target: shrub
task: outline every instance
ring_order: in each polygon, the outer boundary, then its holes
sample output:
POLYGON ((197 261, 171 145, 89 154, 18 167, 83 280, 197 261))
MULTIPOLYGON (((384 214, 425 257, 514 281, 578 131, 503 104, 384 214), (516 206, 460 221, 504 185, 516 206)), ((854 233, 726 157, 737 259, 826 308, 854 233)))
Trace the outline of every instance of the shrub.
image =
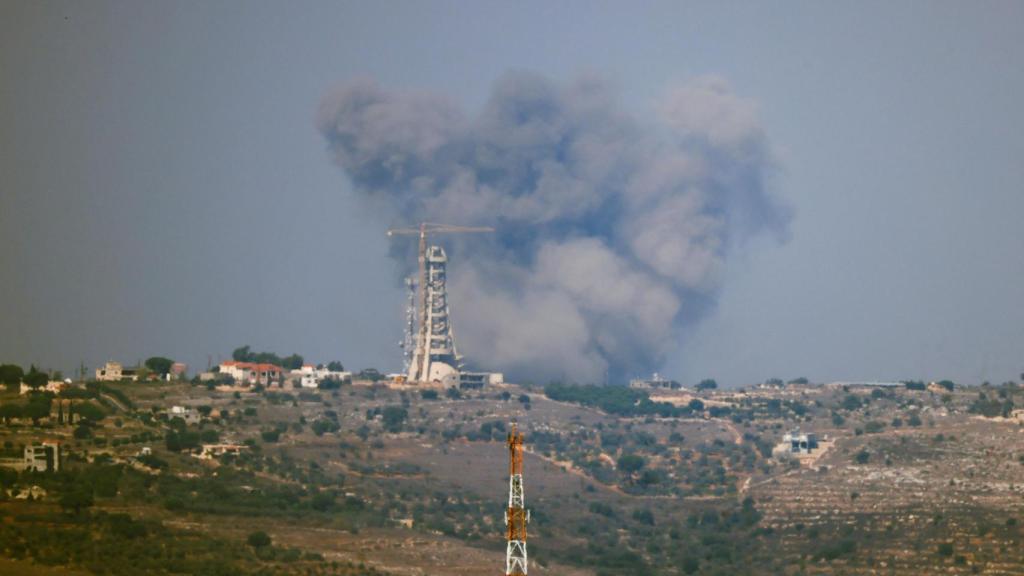
POLYGON ((256 531, 249 534, 247 541, 248 545, 257 549, 263 548, 271 545, 272 541, 270 536, 265 531, 256 531))

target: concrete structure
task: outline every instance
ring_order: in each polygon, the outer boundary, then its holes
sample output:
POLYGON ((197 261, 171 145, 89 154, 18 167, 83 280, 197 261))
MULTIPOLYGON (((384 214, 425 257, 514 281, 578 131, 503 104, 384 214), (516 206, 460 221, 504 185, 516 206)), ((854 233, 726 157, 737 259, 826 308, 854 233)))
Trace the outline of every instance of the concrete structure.
MULTIPOLYGON (((38 391, 45 392, 50 392, 56 394, 72 386, 70 380, 63 381, 50 381, 44 386, 38 389, 38 391)), ((26 384, 21 382, 19 394, 24 395, 36 390, 26 384)))
POLYGON ((464 371, 459 374, 459 387, 463 389, 478 389, 482 388, 486 385, 494 385, 504 383, 503 373, 475 372, 464 371))
POLYGON ((679 389, 683 386, 678 382, 673 380, 666 379, 656 372, 655 372, 650 379, 634 379, 630 381, 630 388, 656 388, 679 389))
POLYGON ((423 299, 421 304, 419 334, 416 348, 412 356, 408 377, 409 382, 438 382, 445 385, 457 384, 461 367, 461 359, 456 350, 453 327, 451 323, 447 291, 447 256, 441 246, 430 246, 425 256, 422 293, 423 299))
POLYGON ((284 371, 279 367, 275 365, 266 363, 256 363, 233 361, 224 361, 219 365, 220 373, 226 375, 231 376, 237 384, 243 384, 254 385, 259 384, 265 386, 275 382, 279 381, 284 371))
POLYGON ((422 223, 415 229, 390 229, 387 235, 417 235, 419 239, 418 261, 419 275, 415 282, 406 281, 410 291, 410 306, 407 310, 406 335, 402 345, 405 350, 408 383, 438 383, 448 386, 458 385, 461 360, 457 353, 449 313, 446 285, 447 281, 447 257, 441 246, 428 246, 427 234, 455 233, 494 232, 492 227, 466 227, 441 224, 422 223), (413 352, 409 353, 409 346, 415 341, 413 352), (413 313, 414 306, 418 309, 413 313))
POLYGON ((111 361, 106 363, 104 367, 96 369, 95 374, 96 380, 105 381, 118 381, 125 380, 138 381, 138 368, 124 368, 120 363, 111 361))
POLYGON ((203 459, 212 459, 216 457, 227 455, 239 455, 242 451, 247 449, 245 445, 229 444, 203 444, 201 452, 196 457, 203 459))
POLYGON ((815 433, 802 433, 798 428, 784 435, 783 440, 783 445, 787 447, 789 452, 793 454, 809 454, 818 448, 818 441, 815 433))
POLYGON ((351 372, 329 370, 325 367, 317 367, 309 364, 305 364, 299 369, 290 371, 289 376, 291 380, 303 388, 318 388, 321 382, 328 380, 335 380, 339 382, 350 381, 352 376, 351 372))
POLYGON ((55 472, 60 470, 61 460, 60 444, 55 441, 43 441, 42 443, 25 446, 22 458, 0 458, 0 466, 22 471, 47 472, 55 472))
POLYGON ((180 362, 174 362, 171 366, 168 376, 174 379, 180 379, 185 377, 187 373, 188 369, 187 364, 180 362))
POLYGON ((176 417, 181 418, 185 421, 186 424, 196 424, 200 423, 202 419, 200 414, 194 409, 190 407, 180 406, 174 405, 167 412, 168 420, 172 419, 176 417))

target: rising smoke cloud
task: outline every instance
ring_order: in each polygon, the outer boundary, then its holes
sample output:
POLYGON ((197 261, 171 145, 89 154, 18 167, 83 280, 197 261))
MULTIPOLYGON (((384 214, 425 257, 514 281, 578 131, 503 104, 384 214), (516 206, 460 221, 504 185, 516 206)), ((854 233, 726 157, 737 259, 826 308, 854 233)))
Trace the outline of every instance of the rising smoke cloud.
MULTIPOLYGON (((562 86, 536 74, 517 72, 502 76, 480 115, 469 117, 450 101, 437 95, 383 89, 370 79, 353 82, 324 98, 316 121, 333 158, 372 207, 401 225, 425 221, 498 227, 494 237, 446 237, 454 261, 451 270, 452 312, 460 350, 476 365, 543 382, 553 379, 596 382, 656 370, 678 343, 682 329, 705 314, 716 299, 726 256, 754 233, 784 234, 790 211, 766 190, 766 176, 772 169, 771 154, 753 102, 735 95, 723 79, 700 77, 669 91, 650 122, 642 122, 625 111, 608 85, 590 76, 562 86)), ((415 265, 408 251, 394 251, 405 267, 415 265)))

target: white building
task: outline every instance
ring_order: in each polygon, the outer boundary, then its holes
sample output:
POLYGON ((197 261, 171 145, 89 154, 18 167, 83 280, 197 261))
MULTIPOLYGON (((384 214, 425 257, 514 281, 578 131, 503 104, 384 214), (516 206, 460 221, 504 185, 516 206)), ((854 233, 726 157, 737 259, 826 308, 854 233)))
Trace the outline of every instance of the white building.
POLYGON ((96 380, 105 381, 114 381, 129 380, 136 381, 138 378, 138 368, 124 368, 120 363, 111 361, 106 363, 104 367, 96 369, 95 374, 96 380))
POLYGON ((270 384, 279 380, 283 373, 282 369, 276 365, 265 363, 256 363, 232 361, 224 361, 219 366, 220 373, 227 375, 232 377, 236 383, 253 385, 260 384, 265 386, 270 384))
POLYGON ((230 444, 203 444, 201 452, 195 457, 202 459, 211 459, 225 455, 239 455, 248 448, 244 445, 230 444))
POLYGON ((182 418, 186 424, 198 424, 201 420, 201 415, 194 409, 190 407, 178 406, 176 405, 171 407, 167 414, 169 419, 172 419, 176 417, 182 418))
POLYGON ((291 371, 289 375, 292 380, 297 383, 303 388, 318 388, 322 381, 332 379, 341 382, 351 379, 351 373, 342 371, 333 371, 322 366, 318 367, 310 364, 305 364, 299 369, 291 371))
POLYGON ((53 440, 25 446, 22 458, 6 458, 0 459, 0 466, 11 468, 24 471, 46 472, 50 471, 55 472, 60 470, 60 444, 53 440))
MULTIPOLYGON (((56 394, 72 386, 70 379, 62 381, 50 381, 44 386, 37 390, 41 392, 51 392, 56 394)), ((35 390, 23 382, 20 387, 20 394, 23 395, 27 394, 35 390)))

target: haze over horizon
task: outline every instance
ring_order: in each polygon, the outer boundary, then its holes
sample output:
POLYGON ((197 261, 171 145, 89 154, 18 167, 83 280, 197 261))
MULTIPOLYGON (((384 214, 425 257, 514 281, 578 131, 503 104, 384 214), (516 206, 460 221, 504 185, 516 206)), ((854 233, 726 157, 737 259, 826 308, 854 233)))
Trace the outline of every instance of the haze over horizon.
MULTIPOLYGON (((714 297, 698 318, 643 332, 650 357, 624 362, 632 373, 650 367, 687 384, 710 376, 727 385, 751 384, 772 377, 820 380, 948 378, 967 383, 1008 380, 1024 372, 1023 242, 1024 98, 1023 4, 934 2, 823 4, 617 4, 367 3, 306 2, 296 9, 273 3, 8 2, 0 10, 0 313, 0 361, 72 371, 82 360, 92 369, 109 359, 130 362, 161 354, 201 367, 243 344, 317 361, 342 360, 349 368, 399 369, 403 309, 402 264, 391 257, 385 228, 410 221, 412 211, 373 209, 362 195, 363 182, 333 164, 317 114, 324 96, 355 82, 375 82, 386 92, 436 95, 472 120, 485 112, 495 89, 510 73, 534 75, 561 88, 583 78, 600 78, 617 103, 603 108, 655 131, 663 98, 703 78, 718 78, 742 102, 772 154, 763 167, 765 192, 793 213, 779 234, 752 234, 716 268, 714 297)), ((613 253, 636 267, 645 256, 604 236, 613 253)), ((450 138, 455 143, 481 139, 478 126, 450 138)), ((671 289, 684 313, 692 294, 671 289)), ((459 301, 452 302, 457 334, 474 330, 459 328, 459 301)), ((453 277, 459 266, 459 244, 453 244, 453 277)), ((683 274, 669 265, 659 270, 667 278, 683 274)), ((486 358, 472 357, 472 365, 490 369, 486 358)))

